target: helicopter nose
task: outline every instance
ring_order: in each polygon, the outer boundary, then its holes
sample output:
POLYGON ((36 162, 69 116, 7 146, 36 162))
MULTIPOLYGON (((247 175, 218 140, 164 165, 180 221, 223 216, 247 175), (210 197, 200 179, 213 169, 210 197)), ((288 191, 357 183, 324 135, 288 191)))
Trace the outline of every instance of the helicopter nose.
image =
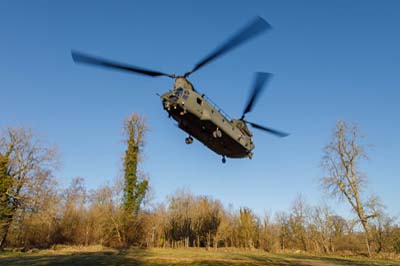
POLYGON ((163 105, 166 110, 170 110, 171 106, 171 103, 169 101, 165 100, 163 101, 163 105))

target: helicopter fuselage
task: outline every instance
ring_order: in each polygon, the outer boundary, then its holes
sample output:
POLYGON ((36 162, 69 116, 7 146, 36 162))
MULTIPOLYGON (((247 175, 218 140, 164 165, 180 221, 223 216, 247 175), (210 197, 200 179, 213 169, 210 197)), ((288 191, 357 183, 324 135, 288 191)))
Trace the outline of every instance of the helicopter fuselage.
POLYGON ((235 158, 252 157, 252 151, 255 147, 252 140, 252 135, 244 123, 239 120, 233 119, 229 119, 226 114, 206 97, 196 92, 190 82, 185 77, 178 77, 175 81, 173 89, 161 96, 162 103, 164 108, 173 119, 177 121, 180 128, 201 142, 209 148, 218 154, 224 156, 231 158, 235 158))

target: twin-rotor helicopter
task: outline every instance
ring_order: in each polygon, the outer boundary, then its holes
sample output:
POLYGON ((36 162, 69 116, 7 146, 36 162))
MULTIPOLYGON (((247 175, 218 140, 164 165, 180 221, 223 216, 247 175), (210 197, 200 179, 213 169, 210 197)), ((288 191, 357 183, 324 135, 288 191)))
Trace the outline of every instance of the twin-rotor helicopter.
POLYGON ((245 115, 251 111, 264 86, 271 77, 270 73, 257 72, 252 90, 241 117, 237 119, 231 119, 205 95, 198 92, 187 78, 196 71, 221 56, 253 38, 270 29, 272 27, 263 19, 257 16, 255 19, 195 65, 193 69, 182 75, 168 74, 93 56, 75 51, 71 51, 73 60, 77 63, 83 63, 116 70, 120 70, 154 77, 165 76, 176 80, 172 89, 160 96, 164 108, 173 119, 177 121, 179 127, 189 135, 185 140, 186 144, 191 144, 194 137, 216 153, 222 156, 222 162, 226 163, 226 157, 233 158, 252 158, 255 146, 252 139, 253 133, 248 129, 247 124, 255 128, 272 134, 281 137, 287 136, 289 134, 245 120, 245 115))

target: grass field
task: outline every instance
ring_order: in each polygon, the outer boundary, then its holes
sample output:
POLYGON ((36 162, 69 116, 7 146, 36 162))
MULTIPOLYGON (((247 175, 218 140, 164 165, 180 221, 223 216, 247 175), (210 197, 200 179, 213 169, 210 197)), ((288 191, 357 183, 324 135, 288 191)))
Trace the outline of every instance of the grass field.
POLYGON ((42 250, 30 254, 18 252, 4 252, 0 253, 0 265, 14 266, 30 265, 28 266, 45 265, 189 265, 193 266, 198 265, 286 265, 319 265, 380 265, 384 266, 395 265, 400 265, 400 261, 384 260, 375 260, 356 258, 331 257, 327 256, 315 256, 296 254, 274 254, 258 251, 224 250, 213 250, 209 251, 202 249, 132 249, 125 251, 118 251, 110 249, 97 248, 79 250, 66 248, 59 250, 42 250))

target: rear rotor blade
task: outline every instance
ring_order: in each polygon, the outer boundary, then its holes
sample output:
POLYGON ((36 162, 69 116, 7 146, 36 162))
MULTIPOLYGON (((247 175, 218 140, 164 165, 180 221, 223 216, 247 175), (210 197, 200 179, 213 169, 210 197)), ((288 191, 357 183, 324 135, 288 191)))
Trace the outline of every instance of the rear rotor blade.
POLYGON ((244 119, 245 115, 251 111, 254 104, 258 98, 261 92, 265 86, 266 81, 270 79, 273 75, 271 73, 257 72, 255 78, 254 84, 253 86, 253 90, 244 110, 242 114, 241 120, 242 119, 244 119))
POLYGON ((277 136, 281 137, 285 137, 289 135, 290 134, 277 130, 273 129, 268 127, 262 126, 258 124, 247 121, 244 121, 249 124, 253 127, 257 129, 262 130, 277 136))
POLYGON ((167 74, 162 72, 150 70, 114 61, 93 56, 79 52, 75 51, 71 51, 72 59, 73 57, 74 62, 88 64, 107 68, 132 72, 149 76, 153 77, 162 76, 174 77, 173 75, 167 74))
POLYGON ((200 68, 226 53, 242 44, 263 32, 271 28, 271 27, 265 20, 260 17, 256 17, 253 21, 231 38, 220 46, 214 51, 204 58, 198 63, 194 67, 193 69, 185 74, 185 78, 186 77, 200 68))

